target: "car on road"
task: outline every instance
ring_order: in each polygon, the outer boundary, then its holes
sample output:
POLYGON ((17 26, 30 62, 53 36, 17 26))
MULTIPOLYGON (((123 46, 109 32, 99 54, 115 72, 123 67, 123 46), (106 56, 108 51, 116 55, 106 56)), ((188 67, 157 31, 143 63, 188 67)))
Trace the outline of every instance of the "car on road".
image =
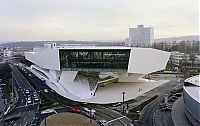
POLYGON ((34 97, 34 101, 37 102, 39 101, 39 98, 38 97, 34 97))
POLYGON ((0 86, 7 86, 5 85, 7 84, 4 83, 0 84, 0 86))
POLYGON ((42 90, 46 93, 48 93, 48 90, 46 89, 42 90))
POLYGON ((166 109, 165 107, 166 111, 172 111, 172 107, 166 107, 166 109))
POLYGON ((31 100, 27 100, 27 103, 30 104, 33 102, 31 100))
POLYGON ((27 100, 31 100, 31 96, 29 94, 27 97, 27 100))
POLYGON ((86 113, 86 117, 87 116, 91 118, 95 118, 95 112, 97 111, 91 108, 83 107, 85 108, 83 108, 86 113))
POLYGON ((80 109, 76 108, 72 108, 72 106, 69 110, 69 112, 76 113, 80 113, 80 109))
POLYGON ((179 98, 173 95, 171 98, 176 100, 177 99, 179 98))
POLYGON ((39 118, 38 117, 34 117, 31 123, 31 126, 37 126, 37 124, 39 120, 39 118))
POLYGON ((27 103, 30 104, 32 103, 31 96, 29 94, 27 97, 27 103))
POLYGON ((171 90, 171 93, 176 93, 177 92, 177 88, 175 88, 171 90))
POLYGON ((37 93, 35 92, 33 92, 33 97, 35 102, 38 102, 39 101, 39 97, 37 93))
POLYGON ((172 108, 170 107, 165 107, 160 109, 162 110, 160 111, 172 111, 172 108))
POLYGON ((47 109, 43 111, 42 110, 41 114, 45 114, 54 113, 58 113, 53 109, 47 109))
POLYGON ((172 104, 166 103, 163 103, 159 104, 160 109, 162 109, 168 107, 172 107, 172 104))
POLYGON ((119 102, 112 104, 112 107, 116 107, 121 105, 121 103, 119 102))
POLYGON ((27 95, 31 94, 30 93, 30 92, 27 88, 25 91, 26 96, 27 95))
POLYGON ((53 89, 49 90, 53 93, 56 93, 53 89))
POLYGON ((108 126, 110 124, 105 120, 99 120, 98 123, 100 126, 108 126))
POLYGON ((169 97, 168 102, 175 102, 175 99, 170 98, 169 97))
POLYGON ((36 97, 37 97, 37 93, 35 92, 33 92, 33 96, 36 97))

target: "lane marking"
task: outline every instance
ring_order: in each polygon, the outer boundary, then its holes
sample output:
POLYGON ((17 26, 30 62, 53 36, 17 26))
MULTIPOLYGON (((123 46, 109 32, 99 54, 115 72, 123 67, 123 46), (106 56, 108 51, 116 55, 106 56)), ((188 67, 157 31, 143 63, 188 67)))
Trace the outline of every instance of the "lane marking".
POLYGON ((25 105, 14 107, 17 108, 21 108, 31 106, 37 105, 39 103, 32 103, 34 104, 25 105))
POLYGON ((18 115, 19 117, 21 115, 21 111, 18 115))
POLYGON ((24 119, 25 121, 26 119, 26 115, 24 119))

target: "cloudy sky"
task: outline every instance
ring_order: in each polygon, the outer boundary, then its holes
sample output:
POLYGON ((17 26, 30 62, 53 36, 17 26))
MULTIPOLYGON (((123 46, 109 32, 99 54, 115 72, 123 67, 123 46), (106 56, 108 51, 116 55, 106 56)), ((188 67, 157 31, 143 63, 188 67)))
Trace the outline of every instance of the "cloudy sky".
POLYGON ((31 40, 102 40, 112 40, 125 39, 128 35, 128 27, 135 27, 139 24, 143 24, 146 26, 150 26, 155 28, 155 38, 188 35, 197 35, 198 33, 199 26, 198 22, 199 16, 198 0, 0 0, 0 41, 8 41, 31 40))

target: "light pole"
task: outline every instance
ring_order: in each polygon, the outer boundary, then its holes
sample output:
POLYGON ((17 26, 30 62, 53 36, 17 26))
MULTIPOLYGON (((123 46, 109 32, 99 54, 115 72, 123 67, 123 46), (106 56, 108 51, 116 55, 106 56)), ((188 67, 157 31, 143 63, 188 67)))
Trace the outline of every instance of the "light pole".
POLYGON ((123 104, 122 109, 122 113, 124 113, 124 98, 125 92, 122 92, 122 106, 123 104))
POLYGON ((93 108, 89 107, 90 111, 90 123, 92 123, 92 109, 93 108))
POLYGON ((46 126, 47 121, 45 117, 45 126, 46 126))
POLYGON ((40 99, 39 103, 41 106, 41 98, 42 100, 41 94, 41 90, 39 90, 39 101, 40 99))
POLYGON ((12 78, 11 91, 10 95, 11 97, 11 101, 13 104, 14 96, 14 88, 13 90, 14 86, 14 77, 13 68, 12 71, 12 78))

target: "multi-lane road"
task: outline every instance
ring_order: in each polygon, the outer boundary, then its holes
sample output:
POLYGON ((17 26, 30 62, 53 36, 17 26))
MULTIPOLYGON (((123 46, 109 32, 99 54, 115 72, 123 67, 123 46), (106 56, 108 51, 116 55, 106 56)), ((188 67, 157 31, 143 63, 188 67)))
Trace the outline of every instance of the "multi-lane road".
MULTIPOLYGON (((36 77, 32 74, 31 76, 26 76, 30 78, 36 88, 40 90, 40 92, 46 96, 46 97, 52 101, 56 102, 62 105, 67 105, 73 107, 77 107, 77 105, 79 109, 83 110, 83 106, 79 105, 81 104, 77 102, 74 102, 61 96, 54 91, 45 84, 46 83, 42 81, 36 77), (48 91, 48 93, 43 91, 45 90, 43 89, 47 89, 48 91)), ((98 105, 92 105, 92 109, 96 110, 96 120, 94 121, 98 122, 98 120, 103 120, 101 119, 108 121, 114 120, 116 119, 117 120, 110 123, 111 126, 117 126, 115 125, 124 126, 133 126, 130 119, 126 117, 124 117, 120 119, 117 119, 123 116, 123 115, 118 112, 115 111, 98 105)), ((27 73, 25 74, 28 75, 31 73, 27 70, 26 69, 22 70, 27 73)), ((85 106, 91 108, 91 106, 89 105, 84 105, 85 108, 85 106)), ((66 109, 62 110, 64 111, 68 110, 66 109)), ((86 112, 85 115, 87 115, 86 112)), ((58 111, 60 110, 55 110, 58 111)))
MULTIPOLYGON (((30 73, 31 72, 25 69, 17 68, 13 66, 12 68, 13 72, 13 83, 17 90, 18 98, 18 102, 17 102, 15 107, 12 112, 11 112, 2 118, 0 120, 0 125, 27 126, 25 125, 29 126, 33 120, 35 116, 35 115, 38 111, 39 106, 39 102, 34 102, 32 94, 37 91, 36 90, 41 93, 51 101, 56 102, 62 105, 67 105, 70 107, 78 107, 81 111, 86 106, 95 110, 96 110, 95 116, 96 120, 94 121, 98 122, 98 120, 103 120, 110 121, 112 122, 108 125, 115 126, 117 125, 122 126, 133 126, 132 121, 128 118, 117 112, 113 110, 103 107, 99 105, 91 105, 87 104, 83 106, 80 103, 74 102, 61 96, 54 91, 50 88, 42 81, 34 75, 30 73), (5 123, 4 120, 11 116, 18 116, 21 118, 14 120, 5 123), (32 103, 28 104, 27 101, 27 94, 24 92, 28 89, 30 94, 29 94, 32 98, 32 103), (31 84, 26 80, 29 79, 32 81, 31 84), (48 92, 43 91, 47 88, 48 92), (111 121, 114 120, 116 121, 111 121)), ((170 125, 174 125, 171 118, 171 113, 169 112, 161 112, 158 107, 159 104, 165 93, 168 93, 173 87, 174 86, 170 86, 172 83, 178 83, 178 82, 174 80, 176 79, 169 81, 169 87, 163 92, 162 92, 158 98, 149 104, 144 108, 143 113, 139 121, 142 126, 166 125, 166 126, 170 125)), ((55 111, 62 112, 67 112, 68 110, 64 108, 65 109, 59 109, 55 111)), ((45 118, 46 116, 42 117, 45 118)), ((85 115, 87 115, 86 112, 85 115)))
POLYGON ((111 121, 112 122, 108 125, 113 126, 133 126, 133 124, 132 124, 130 119, 125 116, 124 116, 121 114, 113 110, 97 105, 97 106, 93 108, 96 110, 96 118, 99 120, 103 119, 104 120, 109 121, 107 122, 111 121))
POLYGON ((2 126, 6 125, 5 126, 9 125, 16 126, 30 126, 35 116, 35 114, 38 108, 38 101, 36 104, 32 98, 32 102, 33 103, 28 104, 27 101, 28 94, 25 94, 25 90, 29 89, 29 94, 32 97, 33 92, 35 92, 35 91, 31 86, 29 83, 20 72, 17 68, 13 66, 12 68, 13 72, 13 85, 16 86, 18 98, 18 102, 15 105, 14 109, 9 113, 2 118, 0 120, 0 125, 2 126), (14 119, 6 122, 5 120, 12 116, 16 116, 20 118, 17 119, 14 119))
POLYGON ((171 113, 170 111, 166 111, 164 112, 160 110, 159 105, 163 99, 165 95, 165 94, 169 94, 171 90, 175 87, 181 87, 180 81, 175 78, 176 79, 172 79, 166 84, 168 85, 163 92, 162 91, 158 98, 147 105, 142 112, 142 114, 140 118, 139 123, 142 126, 161 126, 159 125, 166 126, 174 126, 173 119, 172 121, 171 113))

